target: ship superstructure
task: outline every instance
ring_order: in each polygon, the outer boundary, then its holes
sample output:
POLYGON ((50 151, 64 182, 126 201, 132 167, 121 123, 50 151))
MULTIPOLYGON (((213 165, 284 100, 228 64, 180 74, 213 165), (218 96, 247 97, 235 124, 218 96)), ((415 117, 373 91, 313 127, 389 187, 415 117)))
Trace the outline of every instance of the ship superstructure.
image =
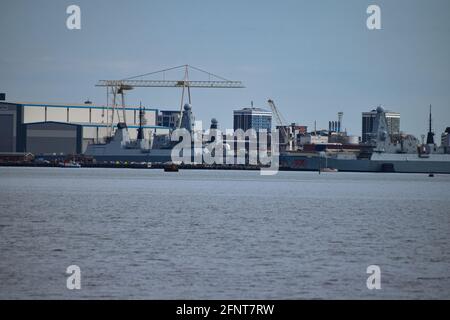
POLYGON ((450 156, 444 147, 437 147, 432 138, 431 120, 427 141, 427 143, 420 143, 418 139, 409 134, 388 134, 384 107, 379 106, 376 110, 377 114, 375 120, 369 143, 359 146, 353 150, 345 150, 345 145, 343 148, 331 149, 327 149, 320 152, 310 151, 301 151, 285 152, 280 155, 280 165, 286 169, 301 170, 320 170, 325 167, 336 169, 340 171, 367 172, 397 172, 420 173, 450 173, 450 156))

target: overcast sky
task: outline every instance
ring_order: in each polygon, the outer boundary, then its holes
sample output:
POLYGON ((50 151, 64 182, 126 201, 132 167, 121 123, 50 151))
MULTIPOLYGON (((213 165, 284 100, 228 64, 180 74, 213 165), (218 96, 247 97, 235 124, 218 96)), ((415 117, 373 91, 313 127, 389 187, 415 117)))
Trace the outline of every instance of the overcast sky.
MULTIPOLYGON (((208 122, 216 116, 222 129, 232 127, 232 110, 254 104, 267 109, 266 99, 273 98, 287 122, 297 122, 312 127, 315 119, 319 128, 328 128, 328 120, 336 120, 338 111, 344 111, 344 126, 353 134, 361 135, 361 113, 381 104, 401 113, 401 130, 418 135, 426 132, 428 105, 433 104, 435 132, 440 134, 450 122, 450 0, 347 0, 273 1, 213 0, 191 1, 115 0, 45 0, 33 1, 3 0, 0 6, 0 92, 6 92, 9 101, 82 102, 88 98, 98 105, 106 103, 105 89, 94 86, 98 79, 117 79, 183 64, 190 64, 232 80, 242 80, 246 89, 192 89, 193 110, 197 119, 208 122), (371 31, 366 28, 366 9, 371 3, 381 6, 382 30, 371 31), (81 30, 67 30, 66 25, 66 7, 74 3, 81 7, 81 30)), ((171 88, 139 88, 129 93, 128 103, 176 110, 179 106, 180 90, 171 88)), ((165 78, 182 78, 182 73, 171 73, 165 78)), ((192 78, 201 80, 200 75, 192 74, 192 78)))

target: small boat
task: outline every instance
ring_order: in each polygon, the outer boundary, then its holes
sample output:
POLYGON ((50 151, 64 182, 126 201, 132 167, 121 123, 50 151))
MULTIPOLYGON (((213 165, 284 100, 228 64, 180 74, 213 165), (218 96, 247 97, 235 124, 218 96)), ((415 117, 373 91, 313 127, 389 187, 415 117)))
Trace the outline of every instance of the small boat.
POLYGON ((329 168, 325 167, 327 168, 321 168, 320 171, 323 172, 338 172, 338 169, 334 168, 329 168))
POLYGON ((321 163, 319 161, 319 175, 322 172, 337 172, 339 171, 335 168, 328 167, 328 157, 327 157, 325 152, 321 152, 320 154, 321 158, 325 158, 325 166, 323 167, 321 167, 321 163))
POLYGON ((81 168, 81 166, 78 162, 72 161, 67 161, 59 163, 59 167, 70 168, 81 168))
POLYGON ((168 163, 164 165, 164 171, 167 172, 178 172, 179 170, 179 169, 177 165, 173 163, 168 163))

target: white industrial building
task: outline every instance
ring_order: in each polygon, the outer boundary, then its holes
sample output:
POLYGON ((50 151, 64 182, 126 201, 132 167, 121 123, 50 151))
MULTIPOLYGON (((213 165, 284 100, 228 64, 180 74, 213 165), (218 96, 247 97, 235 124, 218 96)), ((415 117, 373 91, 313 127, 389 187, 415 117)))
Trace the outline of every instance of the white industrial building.
MULTIPOLYGON (((31 152, 35 154, 79 154, 84 152, 89 143, 104 143, 118 123, 126 121, 130 137, 135 139, 139 126, 139 120, 140 107, 126 107, 124 112, 121 108, 116 109, 113 116, 111 107, 88 104, 66 104, 11 102, 0 102, 0 152, 31 152)), ((168 128, 156 125, 158 109, 142 107, 145 112, 142 123, 145 137, 149 137, 151 132, 157 130, 167 132, 168 128)))

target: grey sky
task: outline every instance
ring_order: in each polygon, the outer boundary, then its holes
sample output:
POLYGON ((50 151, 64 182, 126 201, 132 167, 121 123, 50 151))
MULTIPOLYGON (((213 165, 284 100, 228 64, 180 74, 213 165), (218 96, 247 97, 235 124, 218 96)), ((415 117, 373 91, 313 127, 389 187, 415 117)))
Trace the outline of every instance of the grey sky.
MULTIPOLYGON (((450 0, 384 0, 246 1, 228 0, 182 1, 50 0, 28 1, 2 0, 0 12, 0 92, 7 92, 7 100, 55 102, 82 102, 88 97, 95 103, 105 103, 105 89, 93 87, 98 79, 121 78, 183 64, 190 64, 234 80, 243 80, 247 89, 193 90, 193 106, 196 117, 209 123, 210 117, 217 117, 222 128, 232 127, 232 110, 249 104, 252 99, 257 106, 267 108, 266 101, 269 97, 275 100, 286 120, 312 126, 316 119, 319 128, 327 128, 329 120, 335 120, 338 111, 344 111, 344 125, 351 133, 361 135, 361 113, 381 104, 401 113, 402 130, 418 136, 426 131, 428 104, 434 107, 435 130, 439 135, 450 123, 450 0), (82 13, 82 30, 72 32, 66 28, 66 7, 71 4, 80 5, 82 13), (366 27, 366 8, 372 3, 382 8, 382 31, 369 31, 366 27)), ((135 89, 127 96, 130 103, 177 110, 180 98, 179 89, 135 89)))

